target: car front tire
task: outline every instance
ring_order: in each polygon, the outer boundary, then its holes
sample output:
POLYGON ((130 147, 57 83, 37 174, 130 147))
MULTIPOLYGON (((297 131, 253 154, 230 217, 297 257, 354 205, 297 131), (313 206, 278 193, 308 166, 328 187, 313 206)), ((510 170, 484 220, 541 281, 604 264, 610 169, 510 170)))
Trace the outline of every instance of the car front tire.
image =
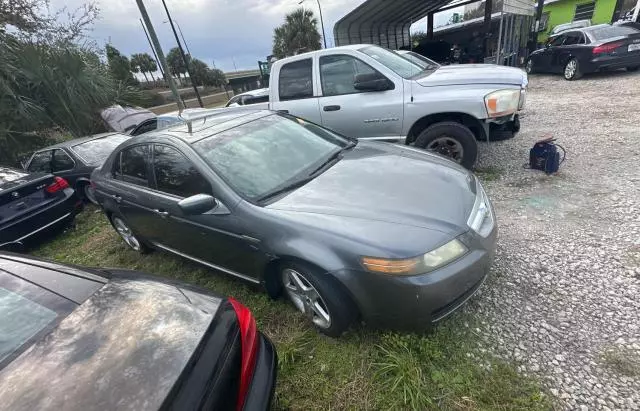
POLYGON ((533 74, 534 72, 534 63, 532 59, 530 58, 528 58, 526 63, 525 66, 525 70, 527 74, 533 74))
POLYGON ((286 263, 281 266, 280 273, 281 286, 285 294, 297 310, 304 313, 318 331, 330 337, 339 337, 351 326, 357 317, 357 310, 351 299, 343 289, 341 284, 332 277, 325 275, 310 265, 298 263, 286 263))
POLYGON ((477 144, 475 136, 468 127, 456 122, 445 121, 433 124, 420 133, 415 142, 415 146, 423 149, 443 155, 457 162, 466 168, 471 169, 475 163, 477 158, 477 144))
POLYGON ((578 60, 575 58, 571 58, 566 64, 564 68, 563 74, 565 79, 570 81, 579 79, 583 76, 580 70, 580 66, 578 60))

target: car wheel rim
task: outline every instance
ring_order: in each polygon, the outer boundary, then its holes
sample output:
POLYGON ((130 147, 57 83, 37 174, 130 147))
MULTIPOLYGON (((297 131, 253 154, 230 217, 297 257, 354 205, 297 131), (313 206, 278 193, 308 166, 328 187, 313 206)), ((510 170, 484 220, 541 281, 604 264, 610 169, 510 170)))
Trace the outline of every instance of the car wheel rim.
POLYGON ((91 189, 90 185, 86 184, 84 188, 84 192, 85 196, 91 203, 96 204, 97 204, 97 201, 93 192, 91 189))
POLYGON ((527 73, 531 73, 532 70, 532 66, 533 64, 532 60, 528 60, 526 66, 526 71, 527 73))
POLYGON ((577 64, 575 60, 571 60, 567 65, 565 69, 565 77, 568 79, 572 78, 575 74, 577 68, 577 64))
POLYGON ((461 163, 463 158, 464 153, 464 149, 459 141, 451 137, 447 136, 441 136, 430 143, 426 148, 427 150, 446 156, 459 163, 461 163))
POLYGON ((117 217, 113 219, 116 230, 123 239, 130 247, 136 251, 140 251, 140 243, 128 226, 121 219, 117 217))
POLYGON ((297 309, 308 317, 317 326, 324 329, 329 328, 331 324, 331 317, 327 306, 323 299, 314 286, 300 273, 292 269, 285 269, 282 273, 282 277, 284 288, 289 298, 297 309))

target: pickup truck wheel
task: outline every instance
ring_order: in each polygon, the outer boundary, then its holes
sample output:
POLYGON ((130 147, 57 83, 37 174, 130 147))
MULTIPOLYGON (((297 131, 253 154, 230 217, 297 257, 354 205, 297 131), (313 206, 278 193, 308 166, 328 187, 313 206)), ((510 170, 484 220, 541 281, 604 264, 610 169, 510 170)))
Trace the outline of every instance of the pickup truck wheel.
POLYGON ((477 143, 474 135, 468 127, 456 122, 440 122, 430 126, 420 133, 415 142, 415 146, 433 152, 443 155, 460 164, 468 169, 472 168, 477 158, 477 143))

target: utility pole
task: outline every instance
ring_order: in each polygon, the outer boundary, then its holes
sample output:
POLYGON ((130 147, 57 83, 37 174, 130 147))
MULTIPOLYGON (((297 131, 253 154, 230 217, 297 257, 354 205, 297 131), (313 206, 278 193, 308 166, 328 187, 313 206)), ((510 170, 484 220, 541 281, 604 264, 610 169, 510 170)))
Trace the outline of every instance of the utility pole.
POLYGON ((189 67, 189 63, 183 49, 178 37, 174 24, 167 7, 165 0, 162 0, 163 5, 168 17, 168 20, 170 24, 176 40, 180 52, 186 68, 187 73, 189 76, 200 107, 203 108, 204 106, 196 84, 195 85, 195 80, 190 71, 189 67))
POLYGON ((544 4, 544 0, 538 0, 537 3, 535 18, 534 31, 531 35, 529 46, 529 53, 533 52, 537 46, 537 39, 540 27, 540 23, 542 16, 544 4))
POLYGON ((158 39, 147 12, 142 0, 136 0, 139 9, 152 41, 155 48, 162 68, 164 72, 164 77, 168 84, 171 90, 180 112, 185 109, 184 105, 177 90, 174 80, 171 75, 164 55, 158 39))
MULTIPOLYGON (((321 1, 317 0, 321 25, 323 42, 325 50, 327 47, 327 45, 325 31, 323 21, 323 17, 320 2, 321 1)), ((301 0, 298 4, 302 4, 304 1, 305 0, 301 0)))
POLYGON ((141 24, 145 33, 145 35, 148 41, 153 55, 155 59, 159 69, 163 77, 164 77, 164 71, 156 53, 155 49, 150 39, 145 26, 141 18, 140 20, 141 24))

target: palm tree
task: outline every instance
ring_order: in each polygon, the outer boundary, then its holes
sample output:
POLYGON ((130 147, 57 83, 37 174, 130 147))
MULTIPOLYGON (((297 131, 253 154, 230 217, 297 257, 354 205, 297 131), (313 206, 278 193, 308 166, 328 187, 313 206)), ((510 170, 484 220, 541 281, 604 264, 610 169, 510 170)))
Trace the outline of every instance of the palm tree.
POLYGON ((144 71, 148 72, 151 76, 154 83, 154 85, 156 81, 153 72, 156 72, 158 68, 157 65, 156 61, 147 53, 142 53, 142 61, 143 63, 142 68, 144 68, 144 71))
POLYGON ((273 49, 273 53, 277 58, 281 58, 307 51, 317 50, 321 48, 321 36, 318 30, 318 22, 311 10, 307 10, 302 7, 285 16, 285 21, 282 25, 274 29, 273 49))
POLYGON ((145 78, 145 83, 148 83, 148 79, 146 75, 146 72, 144 64, 144 58, 143 54, 136 53, 138 54, 132 54, 130 61, 131 70, 135 73, 141 72, 145 78))

